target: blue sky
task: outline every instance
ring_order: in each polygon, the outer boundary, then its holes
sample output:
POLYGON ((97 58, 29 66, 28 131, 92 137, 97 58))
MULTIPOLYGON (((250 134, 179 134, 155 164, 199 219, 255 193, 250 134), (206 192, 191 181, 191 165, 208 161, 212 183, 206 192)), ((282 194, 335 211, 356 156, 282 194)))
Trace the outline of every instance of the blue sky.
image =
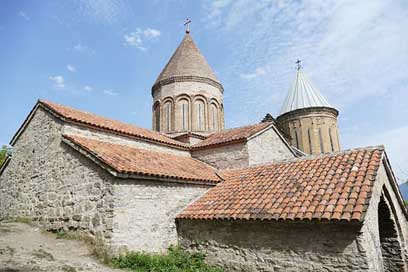
POLYGON ((302 59, 305 72, 332 105, 340 110, 339 123, 343 148, 381 144, 385 145, 395 171, 401 180, 408 178, 408 118, 408 0, 315 1, 243 0, 195 1, 137 1, 115 0, 19 1, 3 1, 0 10, 0 124, 0 143, 7 143, 18 128, 39 97, 148 128, 151 126, 151 86, 184 35, 183 21, 188 17, 192 19, 191 31, 194 39, 223 84, 225 92, 226 127, 233 127, 257 122, 268 112, 278 115, 285 96, 295 75, 295 60, 302 59))

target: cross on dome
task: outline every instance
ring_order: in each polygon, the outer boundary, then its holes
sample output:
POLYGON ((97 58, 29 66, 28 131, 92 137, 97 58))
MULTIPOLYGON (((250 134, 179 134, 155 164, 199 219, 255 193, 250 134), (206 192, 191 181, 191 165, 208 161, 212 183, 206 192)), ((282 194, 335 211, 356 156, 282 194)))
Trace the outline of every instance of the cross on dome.
POLYGON ((187 17, 185 24, 184 22, 184 26, 186 26, 186 32, 187 34, 191 32, 190 31, 189 25, 192 21, 188 18, 187 17))

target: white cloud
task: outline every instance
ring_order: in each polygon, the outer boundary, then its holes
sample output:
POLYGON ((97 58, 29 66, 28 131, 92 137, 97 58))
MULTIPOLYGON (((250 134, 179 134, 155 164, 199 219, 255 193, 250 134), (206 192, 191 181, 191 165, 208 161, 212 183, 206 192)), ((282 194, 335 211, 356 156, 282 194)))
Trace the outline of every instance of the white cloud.
POLYGON ((145 52, 146 48, 144 45, 144 42, 150 40, 154 39, 160 36, 161 32, 158 30, 150 28, 147 28, 144 30, 137 28, 136 31, 128 33, 123 36, 125 43, 124 41, 125 46, 133 46, 145 52))
POLYGON ((117 96, 120 94, 112 90, 104 90, 103 93, 110 96, 117 96))
POLYGON ((82 18, 89 20, 95 21, 95 22, 111 24, 116 23, 128 17, 129 13, 131 13, 131 6, 127 4, 126 0, 74 0, 77 5, 77 11, 82 18))
POLYGON ((19 11, 18 14, 20 17, 24 18, 24 20, 29 21, 31 18, 24 12, 23 11, 19 11))
POLYGON ((72 72, 76 72, 76 68, 72 65, 70 64, 69 63, 66 67, 68 71, 72 72))
POLYGON ((145 36, 148 39, 150 39, 158 37, 162 34, 161 33, 159 30, 150 28, 148 28, 143 31, 144 38, 145 36))
POLYGON ((54 76, 49 76, 49 79, 53 82, 53 86, 58 89, 62 89, 65 88, 65 82, 63 77, 58 75, 54 76))
POLYGON ((88 91, 88 92, 93 90, 93 88, 91 86, 87 85, 86 84, 83 88, 83 90, 88 91))
POLYGON ((132 32, 124 35, 125 45, 134 46, 142 50, 146 50, 145 49, 142 45, 142 41, 140 32, 132 32))
POLYGON ((93 55, 95 54, 95 51, 89 47, 85 45, 81 44, 83 43, 79 43, 75 45, 72 48, 73 51, 76 52, 81 53, 92 56, 93 55))
POLYGON ((405 147, 404 139, 408 138, 405 118, 401 115, 407 107, 408 95, 406 88, 408 81, 408 42, 406 35, 408 27, 408 11, 405 0, 368 0, 318 1, 310 0, 292 1, 206 0, 204 5, 208 12, 204 23, 224 39, 228 47, 221 65, 226 65, 217 68, 223 81, 229 84, 225 94, 241 98, 230 102, 230 123, 240 125, 257 121, 267 112, 273 111, 278 112, 296 73, 295 59, 301 59, 306 74, 332 105, 340 109, 340 117, 346 115, 350 120, 342 122, 341 132, 353 126, 358 128, 351 136, 343 135, 341 142, 347 147, 363 146, 371 144, 385 144, 395 171, 400 172, 397 168, 408 169, 408 152, 405 147), (261 80, 236 80, 237 73, 243 78, 256 79, 256 67, 267 67, 267 76, 263 76, 261 80), (378 135, 378 129, 365 130, 370 127, 381 127, 385 132, 378 135), (354 138, 362 134, 358 142, 354 138), (247 102, 242 107, 242 100, 247 102))
POLYGON ((266 74, 266 72, 265 68, 259 67, 258 68, 257 67, 253 73, 245 73, 240 75, 242 79, 250 80, 266 74))

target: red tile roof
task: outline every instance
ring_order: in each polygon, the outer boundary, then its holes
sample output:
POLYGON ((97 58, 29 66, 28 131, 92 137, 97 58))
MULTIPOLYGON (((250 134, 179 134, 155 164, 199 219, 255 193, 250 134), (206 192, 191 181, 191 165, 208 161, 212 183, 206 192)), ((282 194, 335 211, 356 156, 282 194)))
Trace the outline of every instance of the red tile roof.
POLYGON ((316 156, 303 157, 289 161, 244 169, 223 171, 221 175, 225 180, 209 191, 179 214, 177 218, 186 219, 249 219, 272 220, 329 220, 362 221, 368 206, 373 186, 384 152, 383 147, 374 147, 316 156))
POLYGON ((127 175, 131 174, 136 175, 142 175, 163 178, 177 179, 186 181, 201 182, 214 184, 222 180, 215 174, 216 170, 208 165, 195 159, 163 153, 155 152, 131 147, 124 145, 117 144, 71 135, 63 135, 64 141, 73 146, 85 151, 98 161, 108 166, 118 173, 127 175))
POLYGON ((204 140, 199 143, 192 146, 193 149, 197 149, 210 146, 224 144, 234 142, 244 141, 245 140, 266 128, 272 124, 269 122, 264 122, 266 123, 261 123, 235 128, 225 130, 211 134, 208 138, 204 140))
POLYGON ((118 121, 103 117, 87 112, 75 109, 48 101, 43 100, 39 100, 39 104, 50 110, 61 117, 70 121, 84 125, 87 125, 97 129, 101 129, 110 131, 127 136, 135 137, 173 146, 185 149, 188 149, 188 145, 178 141, 172 139, 158 132, 138 127, 118 121))

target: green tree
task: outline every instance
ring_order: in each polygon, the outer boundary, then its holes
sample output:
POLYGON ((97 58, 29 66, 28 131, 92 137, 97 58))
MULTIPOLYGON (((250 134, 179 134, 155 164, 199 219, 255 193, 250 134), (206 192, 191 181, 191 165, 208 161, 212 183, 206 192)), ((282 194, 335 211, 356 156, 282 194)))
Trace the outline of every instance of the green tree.
POLYGON ((0 167, 3 164, 6 159, 7 153, 7 146, 3 145, 1 149, 0 150, 0 167))

